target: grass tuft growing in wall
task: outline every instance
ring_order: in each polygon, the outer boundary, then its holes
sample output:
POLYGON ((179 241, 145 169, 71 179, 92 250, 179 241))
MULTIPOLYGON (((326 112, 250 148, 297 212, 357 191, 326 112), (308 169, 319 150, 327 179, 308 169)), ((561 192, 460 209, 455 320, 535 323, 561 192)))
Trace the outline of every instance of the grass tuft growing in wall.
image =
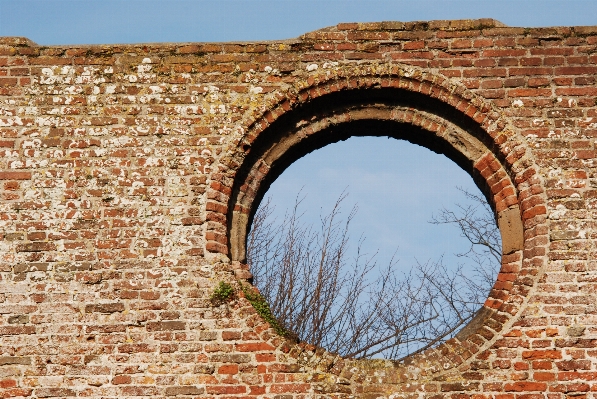
POLYGON ((216 288, 209 299, 215 304, 220 304, 228 301, 233 298, 235 294, 235 289, 228 283, 221 280, 219 284, 216 288))
POLYGON ((247 284, 239 283, 241 290, 246 298, 261 317, 268 322, 275 331, 280 335, 284 337, 288 337, 289 333, 278 321, 274 316, 271 311, 270 307, 265 298, 256 290, 251 286, 247 284))

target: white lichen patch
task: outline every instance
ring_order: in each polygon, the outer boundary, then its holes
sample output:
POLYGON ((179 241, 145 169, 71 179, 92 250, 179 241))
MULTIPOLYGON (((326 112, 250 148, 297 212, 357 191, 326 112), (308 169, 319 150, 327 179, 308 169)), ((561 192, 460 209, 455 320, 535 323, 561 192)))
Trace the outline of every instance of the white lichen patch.
POLYGON ((21 118, 17 116, 14 117, 10 118, 0 118, 0 127, 23 126, 23 122, 21 118))
POLYGON ((42 68, 41 72, 43 76, 49 77, 54 75, 54 72, 52 68, 42 68))
POLYGON ((259 94, 263 92, 263 88, 258 86, 251 86, 249 90, 249 93, 252 94, 259 94))
POLYGON ((226 111, 226 106, 223 104, 215 105, 211 104, 213 105, 210 105, 209 112, 211 114, 224 114, 228 111, 226 111))
POLYGON ((33 106, 29 106, 29 107, 20 108, 19 111, 20 114, 29 115, 38 115, 40 111, 38 107, 33 106))
POLYGON ((137 66, 137 70, 138 74, 145 74, 152 70, 152 65, 144 64, 142 64, 137 66))
POLYGON ((550 212, 548 217, 551 219, 557 220, 561 218, 566 215, 566 208, 563 204, 558 204, 557 206, 556 204, 556 209, 550 212))

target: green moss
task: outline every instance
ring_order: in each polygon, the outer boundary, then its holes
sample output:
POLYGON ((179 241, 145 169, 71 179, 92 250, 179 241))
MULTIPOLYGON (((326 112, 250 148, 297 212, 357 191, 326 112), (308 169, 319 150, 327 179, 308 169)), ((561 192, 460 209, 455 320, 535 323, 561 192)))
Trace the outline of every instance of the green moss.
POLYGON ((234 297, 235 290, 230 284, 223 281, 220 281, 219 285, 215 289, 210 298, 213 303, 218 304, 228 301, 234 297))
POLYGON ((247 284, 240 283, 241 289, 246 299, 250 302, 253 307, 262 318, 267 321, 276 332, 280 335, 284 337, 289 336, 289 332, 286 330, 284 328, 273 315, 269 306, 265 298, 256 290, 251 286, 247 284))
MULTIPOLYGON (((239 286, 245 297, 251 304, 256 311, 264 320, 268 322, 275 331, 280 335, 284 337, 289 337, 289 331, 285 330, 272 313, 269 305, 266 300, 255 288, 248 284, 239 282, 239 286)), ((235 290, 233 286, 226 282, 220 281, 218 285, 213 292, 210 299, 215 306, 226 302, 235 297, 235 290)))

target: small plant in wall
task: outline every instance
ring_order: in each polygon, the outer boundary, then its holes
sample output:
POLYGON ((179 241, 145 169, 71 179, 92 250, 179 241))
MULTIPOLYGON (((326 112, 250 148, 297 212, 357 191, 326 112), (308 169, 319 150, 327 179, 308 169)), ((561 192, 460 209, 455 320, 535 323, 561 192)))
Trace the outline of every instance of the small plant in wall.
POLYGON ((210 298, 211 302, 215 305, 219 305, 229 301, 234 298, 235 294, 235 290, 232 285, 224 281, 220 281, 218 285, 213 292, 210 298))
MULTIPOLYGON (((248 284, 238 281, 238 285, 245 299, 247 299, 259 315, 270 324, 273 329, 280 335, 285 337, 289 337, 289 333, 274 316, 266 299, 256 288, 248 284)), ((234 299, 236 295, 236 290, 232 285, 221 280, 210 297, 211 302, 215 306, 221 305, 234 299)))
POLYGON ((285 337, 289 337, 289 333, 280 323, 273 314, 265 297, 254 287, 245 283, 239 282, 240 287, 245 297, 251 304, 256 311, 264 320, 268 322, 273 329, 281 336, 285 337))

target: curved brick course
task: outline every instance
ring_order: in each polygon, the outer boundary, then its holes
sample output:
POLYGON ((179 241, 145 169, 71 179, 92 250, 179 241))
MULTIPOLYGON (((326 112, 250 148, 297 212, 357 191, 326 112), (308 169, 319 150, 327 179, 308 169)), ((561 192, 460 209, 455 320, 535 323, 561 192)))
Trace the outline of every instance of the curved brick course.
POLYGON ((597 134, 596 27, 514 28, 489 20, 339 24, 292 40, 257 43, 205 43, 43 47, 23 38, 0 38, 0 390, 3 397, 261 397, 285 399, 313 397, 518 399, 592 397, 597 366, 595 307, 595 138, 597 134), (311 150, 361 132, 365 126, 370 132, 410 140, 450 157, 471 174, 495 208, 504 240, 502 267, 489 298, 477 318, 450 341, 400 362, 344 360, 306 344, 294 344, 277 335, 242 296, 224 305, 209 300, 217 282, 251 278, 244 261, 244 233, 267 185, 290 163, 311 150))

